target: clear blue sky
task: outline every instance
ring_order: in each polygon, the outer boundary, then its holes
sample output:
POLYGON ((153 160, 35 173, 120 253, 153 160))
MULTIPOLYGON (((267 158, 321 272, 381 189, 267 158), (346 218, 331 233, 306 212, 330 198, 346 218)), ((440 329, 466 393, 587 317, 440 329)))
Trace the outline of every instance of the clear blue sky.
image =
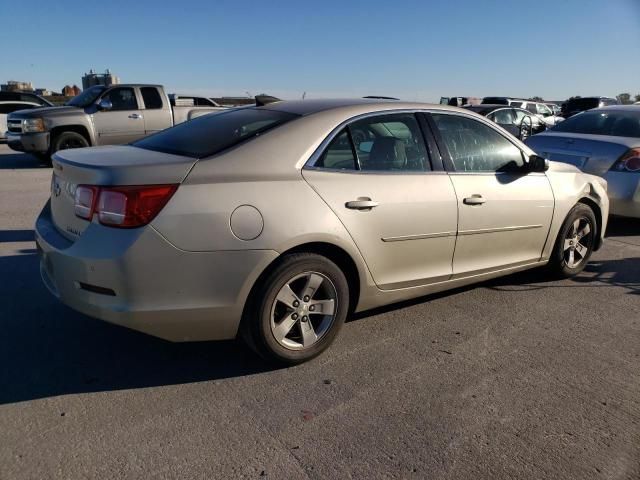
POLYGON ((163 83, 170 91, 226 95, 266 92, 288 98, 299 98, 305 90, 308 97, 347 96, 373 94, 398 96, 406 99, 439 100, 440 96, 460 95, 481 96, 489 95, 542 96, 548 99, 564 99, 572 95, 615 95, 622 92, 640 93, 640 0, 472 0, 266 1, 188 0, 167 2, 139 0, 99 2, 28 1, 28 6, 17 6, 14 0, 0 0, 2 58, 0 62, 0 81, 23 80, 58 91, 66 84, 80 84, 84 71, 109 68, 125 82, 163 83))

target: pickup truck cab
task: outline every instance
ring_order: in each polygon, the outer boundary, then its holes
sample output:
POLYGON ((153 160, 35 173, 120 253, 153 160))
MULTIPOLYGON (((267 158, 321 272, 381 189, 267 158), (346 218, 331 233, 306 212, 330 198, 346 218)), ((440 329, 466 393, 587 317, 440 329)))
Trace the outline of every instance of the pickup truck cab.
POLYGON ((190 106, 178 104, 172 106, 168 96, 161 85, 133 84, 120 84, 107 87, 103 86, 91 87, 69 101, 65 106, 33 109, 28 111, 20 111, 9 115, 7 119, 7 140, 9 147, 15 150, 33 153, 50 163, 50 155, 59 150, 84 147, 130 143, 138 139, 200 115, 222 110, 223 108, 209 105, 199 106, 192 102, 190 106))

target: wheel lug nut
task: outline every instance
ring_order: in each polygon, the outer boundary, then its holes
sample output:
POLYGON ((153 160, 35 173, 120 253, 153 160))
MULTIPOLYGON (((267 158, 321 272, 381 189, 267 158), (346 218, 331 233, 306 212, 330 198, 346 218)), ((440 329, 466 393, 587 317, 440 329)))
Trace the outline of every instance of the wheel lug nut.
POLYGON ((296 313, 292 314, 291 318, 294 320, 297 320, 299 316, 297 315, 299 314, 296 313))
POLYGON ((315 307, 314 305, 310 305, 309 307, 309 311, 315 311, 315 307))
POLYGON ((297 308, 300 304, 300 302, 296 300, 296 301, 293 302, 293 306, 297 308))
POLYGON ((310 299, 310 297, 308 296, 304 296, 303 300, 306 302, 308 302, 310 299))
POLYGON ((303 316, 302 318, 302 322, 306 322, 308 321, 308 317, 307 316, 303 316))

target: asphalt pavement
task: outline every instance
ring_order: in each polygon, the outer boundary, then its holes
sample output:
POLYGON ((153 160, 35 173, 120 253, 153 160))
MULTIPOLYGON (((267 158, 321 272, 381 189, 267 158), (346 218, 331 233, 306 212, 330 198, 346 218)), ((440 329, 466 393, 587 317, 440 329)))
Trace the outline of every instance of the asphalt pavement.
POLYGON ((271 369, 238 342, 174 344, 82 316, 57 302, 40 282, 33 233, 34 220, 48 197, 51 172, 34 158, 0 145, 0 479, 71 478, 163 478, 380 479, 640 479, 640 221, 613 220, 605 247, 595 254, 585 272, 573 280, 551 281, 539 269, 362 314, 350 319, 329 351, 310 363, 287 369, 271 369))

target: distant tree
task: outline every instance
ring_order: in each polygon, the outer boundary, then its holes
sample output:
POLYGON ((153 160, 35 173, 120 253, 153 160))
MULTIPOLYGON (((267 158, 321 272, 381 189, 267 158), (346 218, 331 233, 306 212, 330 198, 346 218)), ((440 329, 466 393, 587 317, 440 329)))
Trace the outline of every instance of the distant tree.
POLYGON ((534 96, 529 99, 536 102, 544 102, 544 99, 542 97, 538 96, 534 96))
POLYGON ((638 102, 640 102, 640 94, 637 94, 635 97, 635 101, 638 102))
POLYGON ((627 93, 622 93, 618 95, 618 98, 621 104, 630 104, 632 103, 631 98, 631 94, 627 93))

